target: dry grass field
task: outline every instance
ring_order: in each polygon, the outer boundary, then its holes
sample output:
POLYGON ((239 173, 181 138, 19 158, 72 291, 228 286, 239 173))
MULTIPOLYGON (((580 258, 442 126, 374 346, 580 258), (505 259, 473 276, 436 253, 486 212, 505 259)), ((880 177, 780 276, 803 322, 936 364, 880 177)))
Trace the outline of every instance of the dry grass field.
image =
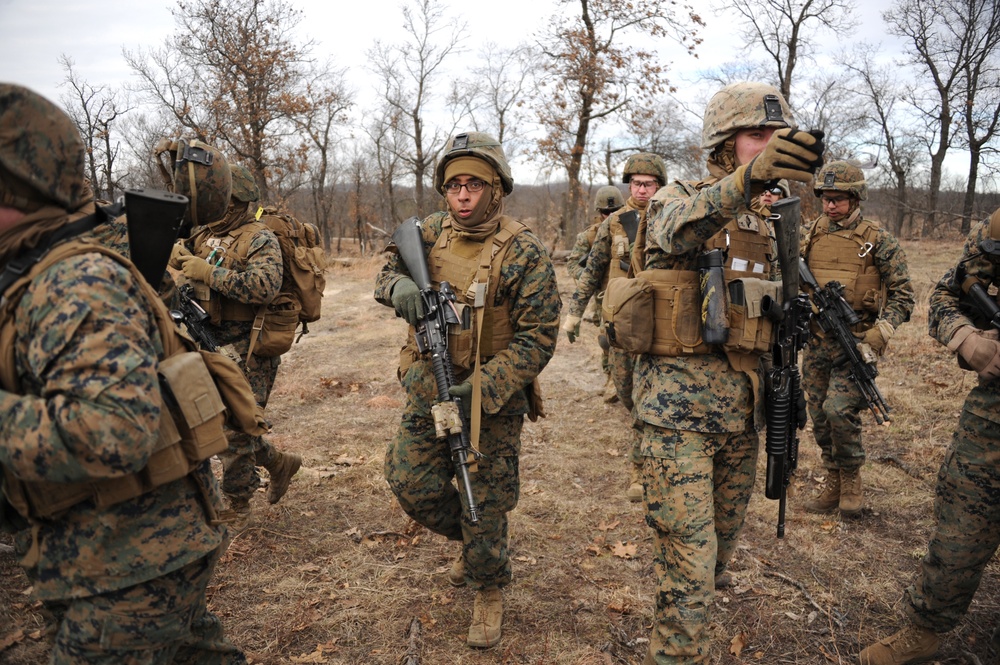
MULTIPOLYGON (((414 524, 398 508, 381 475, 384 447, 396 429, 404 395, 395 377, 396 353, 404 338, 404 324, 370 298, 380 259, 361 259, 331 270, 322 319, 284 359, 269 410, 276 445, 304 456, 305 464, 282 503, 270 507, 262 494, 253 500, 254 522, 233 537, 210 588, 210 604, 253 663, 599 665, 641 663, 652 616, 651 536, 640 507, 625 501, 627 421, 621 405, 604 403, 595 328, 585 325, 583 338, 572 346, 563 339, 542 378, 549 417, 525 426, 521 464, 521 500, 510 521, 515 582, 505 592, 504 637, 495 648, 474 651, 464 644, 474 592, 450 587, 444 577, 457 548, 414 524)), ((912 321, 900 329, 880 367, 879 383, 894 413, 892 426, 879 427, 865 414, 868 462, 863 473, 868 507, 858 520, 806 514, 799 506, 823 473, 811 434, 803 434, 799 470, 790 495, 786 538, 775 539, 776 503, 763 498, 763 456, 743 540, 732 565, 736 585, 717 594, 714 609, 713 663, 809 664, 851 663, 862 646, 895 630, 901 620, 900 593, 914 578, 932 526, 931 510, 936 473, 974 376, 960 371, 949 354, 926 334, 927 296, 932 284, 959 255, 959 241, 904 242, 917 288, 918 305, 912 321)), ((41 615, 26 594, 27 581, 8 555, 0 558, 0 662, 12 665, 46 662, 41 615)), ((990 567, 968 616, 945 640, 937 662, 951 665, 997 663, 988 639, 1000 615, 1000 583, 996 561, 990 567)), ((571 283, 561 265, 558 272, 565 302, 571 283)))

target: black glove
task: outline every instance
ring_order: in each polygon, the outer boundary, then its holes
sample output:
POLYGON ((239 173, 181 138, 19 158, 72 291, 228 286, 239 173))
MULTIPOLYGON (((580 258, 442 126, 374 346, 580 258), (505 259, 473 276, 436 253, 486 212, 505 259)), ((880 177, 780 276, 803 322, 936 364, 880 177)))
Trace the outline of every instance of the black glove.
POLYGON ((462 406, 465 418, 471 417, 472 399, 472 391, 473 387, 470 381, 451 386, 448 390, 450 396, 462 399, 462 406))
POLYGON ((422 301, 419 289, 413 280, 408 277, 402 277, 393 287, 391 294, 391 301, 397 314, 411 325, 416 325, 424 316, 422 301))
POLYGON ((751 183, 757 184, 784 179, 807 183, 811 183, 815 173, 822 164, 824 148, 823 133, 817 130, 807 132, 790 128, 782 128, 773 133, 764 150, 746 165, 738 167, 736 171, 738 185, 748 194, 751 183))

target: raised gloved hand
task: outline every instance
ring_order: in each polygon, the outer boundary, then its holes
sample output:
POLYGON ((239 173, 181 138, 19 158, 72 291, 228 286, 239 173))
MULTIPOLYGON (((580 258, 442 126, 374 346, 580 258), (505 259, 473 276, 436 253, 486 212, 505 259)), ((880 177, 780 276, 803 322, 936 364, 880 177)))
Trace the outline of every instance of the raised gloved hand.
POLYGON ((419 289, 413 280, 408 277, 402 277, 393 287, 391 294, 391 301, 397 314, 411 325, 416 325, 424 316, 422 301, 419 289))
POLYGON ((983 331, 967 324, 956 331, 948 345, 948 349, 957 352, 961 359, 983 379, 988 380, 996 379, 1000 374, 1000 344, 997 340, 997 330, 983 331))
POLYGON ((570 343, 574 343, 579 336, 581 323, 581 317, 578 316, 568 315, 562 326, 562 330, 565 331, 570 343))
POLYGON ((774 132, 762 152, 752 159, 749 164, 739 166, 734 173, 738 188, 746 194, 750 188, 750 183, 759 183, 784 179, 807 183, 811 183, 816 170, 822 165, 822 156, 824 149, 823 134, 818 132, 814 134, 800 130, 789 128, 783 128, 774 132))
POLYGON ((448 390, 450 396, 460 398, 462 402, 462 406, 465 418, 469 418, 471 414, 472 404, 472 393, 473 387, 470 381, 466 381, 459 384, 451 386, 448 390))
POLYGON ((179 259, 184 256, 192 256, 191 252, 181 243, 176 243, 172 246, 169 264, 171 268, 180 269, 181 264, 179 259))
POLYGON ((868 344, 877 356, 882 356, 894 332, 893 326, 883 319, 879 319, 873 327, 862 333, 855 333, 855 336, 859 338, 859 344, 868 344))
POLYGON ((192 255, 187 255, 178 257, 178 262, 183 273, 191 280, 209 284, 213 268, 206 260, 192 255))

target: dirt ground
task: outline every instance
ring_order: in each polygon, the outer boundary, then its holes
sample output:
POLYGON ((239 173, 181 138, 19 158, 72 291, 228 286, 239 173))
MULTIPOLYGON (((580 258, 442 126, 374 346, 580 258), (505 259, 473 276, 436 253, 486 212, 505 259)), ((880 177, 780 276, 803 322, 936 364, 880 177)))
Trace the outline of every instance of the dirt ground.
MULTIPOLYGON (((390 311, 372 301, 373 276, 382 262, 377 258, 336 264, 328 277, 323 319, 285 356, 268 411, 277 447, 302 454, 306 462, 283 502, 271 507, 261 494, 253 500, 254 522, 234 536, 210 586, 210 605, 253 663, 486 664, 582 665, 640 664, 647 646, 653 607, 652 539, 640 506, 625 501, 627 417, 621 405, 604 403, 595 327, 584 324, 583 338, 571 346, 564 337, 542 378, 549 417, 525 426, 521 462, 521 499, 511 518, 511 551, 516 581, 505 590, 504 637, 495 648, 476 650, 464 645, 474 592, 450 587, 445 577, 457 547, 414 524, 399 510, 381 474, 385 445, 396 429, 404 396, 394 372, 406 328, 390 311)), ((901 626, 901 591, 913 581, 933 523, 931 510, 936 473, 974 376, 960 371, 949 354, 926 334, 927 295, 931 285, 960 253, 959 241, 904 243, 917 287, 918 306, 911 322, 901 328, 880 368, 879 384, 893 410, 894 423, 881 428, 866 414, 866 510, 858 520, 806 514, 800 507, 824 473, 811 434, 803 433, 799 469, 790 496, 785 539, 775 539, 777 504, 763 496, 764 454, 741 546, 731 566, 737 584, 716 594, 712 663, 851 663, 862 647, 901 626)), ((0 555, 0 662, 12 665, 45 662, 43 620, 11 555, 0 555)), ((936 663, 1000 663, 989 637, 1000 615, 1000 584, 994 559, 966 619, 946 637, 936 663)), ((561 265, 557 270, 565 304, 571 283, 561 265)))

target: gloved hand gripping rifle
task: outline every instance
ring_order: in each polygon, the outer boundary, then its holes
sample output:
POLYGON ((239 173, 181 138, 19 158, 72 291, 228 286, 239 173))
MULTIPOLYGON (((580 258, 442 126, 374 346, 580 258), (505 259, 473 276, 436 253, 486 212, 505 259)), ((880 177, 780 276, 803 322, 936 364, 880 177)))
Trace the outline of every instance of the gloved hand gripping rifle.
POLYGON ((875 382, 878 372, 873 358, 867 360, 858 348, 858 340, 852 333, 850 327, 858 323, 860 319, 843 297, 844 286, 836 281, 830 281, 821 288, 804 260, 799 258, 799 273, 801 281, 809 288, 820 328, 825 334, 833 336, 837 341, 843 354, 842 359, 849 367, 849 375, 861 392, 877 423, 881 425, 890 422, 890 409, 875 382))
POLYGON ((798 365, 798 353, 808 341, 811 310, 807 295, 799 293, 799 275, 798 268, 799 246, 800 203, 799 197, 789 197, 772 204, 770 220, 775 227, 782 278, 782 302, 779 306, 766 296, 761 308, 775 323, 776 336, 772 345, 773 365, 764 375, 765 388, 766 430, 765 448, 767 456, 765 495, 768 499, 779 500, 777 538, 784 537, 787 488, 797 464, 798 450, 798 430, 805 427, 804 401, 798 365))
POLYGON ((449 282, 442 282, 436 291, 432 286, 425 254, 419 218, 413 217, 404 222, 393 234, 392 239, 407 270, 420 291, 424 316, 417 324, 415 334, 418 351, 429 356, 437 388, 437 403, 431 408, 437 439, 447 439, 459 486, 466 498, 470 522, 475 525, 479 521, 478 508, 471 488, 470 469, 481 455, 470 446, 469 426, 464 416, 461 398, 449 395, 449 388, 456 384, 450 356, 448 352, 448 324, 469 324, 462 321, 455 305, 456 297, 449 282))

